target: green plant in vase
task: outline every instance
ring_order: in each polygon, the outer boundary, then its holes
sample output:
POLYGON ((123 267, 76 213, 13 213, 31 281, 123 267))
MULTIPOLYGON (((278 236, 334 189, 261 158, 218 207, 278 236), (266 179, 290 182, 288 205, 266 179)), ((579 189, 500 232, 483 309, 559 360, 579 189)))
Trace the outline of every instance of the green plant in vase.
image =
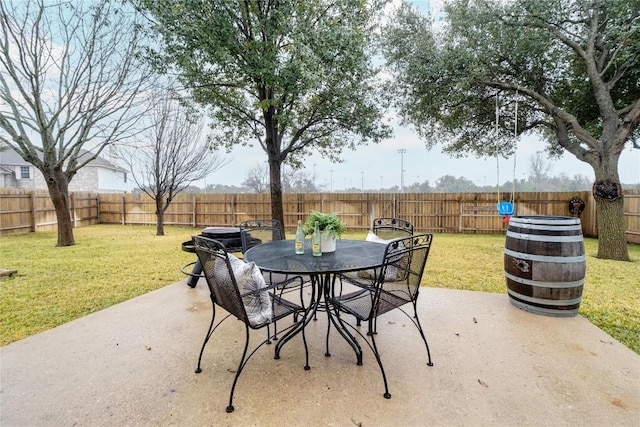
POLYGON ((336 248, 336 241, 346 229, 346 225, 342 222, 336 214, 328 214, 315 211, 311 211, 311 213, 304 224, 303 229, 305 235, 313 235, 316 222, 320 231, 321 241, 321 252, 324 253, 334 252, 336 248))
POLYGON ((341 234, 346 231, 346 226, 336 214, 323 213, 316 211, 311 211, 311 213, 307 218, 304 224, 303 229, 305 235, 312 235, 314 231, 315 222, 318 222, 319 228, 323 235, 327 237, 332 237, 336 239, 340 238, 341 234))

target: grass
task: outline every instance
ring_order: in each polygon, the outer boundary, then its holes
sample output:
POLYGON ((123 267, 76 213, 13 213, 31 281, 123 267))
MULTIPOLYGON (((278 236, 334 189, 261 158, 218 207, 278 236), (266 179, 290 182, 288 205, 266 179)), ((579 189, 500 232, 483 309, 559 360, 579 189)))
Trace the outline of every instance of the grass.
MULTIPOLYGON (((14 268, 19 271, 15 277, 0 280, 0 342, 2 346, 183 279, 180 266, 195 259, 195 255, 180 250, 180 244, 199 231, 189 228, 165 227, 166 236, 155 236, 155 226, 97 225, 75 229, 76 246, 56 249, 56 232, 41 232, 0 238, 0 268, 14 268)), ((640 355, 640 288, 638 281, 640 270, 640 245, 629 245, 632 262, 620 262, 596 259, 597 240, 585 239, 587 262, 586 278, 580 314, 640 355)), ((423 279, 426 286, 498 293, 506 293, 503 271, 504 235, 490 235, 436 234, 423 279)), ((364 238, 365 233, 344 233, 343 238, 364 238)))
POLYGON ((56 248, 57 233, 41 232, 0 238, 0 268, 15 268, 19 272, 14 278, 0 280, 0 345, 7 344, 167 285, 185 277, 179 270, 180 266, 194 259, 194 255, 180 250, 180 244, 196 233, 193 229, 166 227, 164 236, 155 236, 155 227, 138 226, 97 225, 74 230, 76 246, 56 248))

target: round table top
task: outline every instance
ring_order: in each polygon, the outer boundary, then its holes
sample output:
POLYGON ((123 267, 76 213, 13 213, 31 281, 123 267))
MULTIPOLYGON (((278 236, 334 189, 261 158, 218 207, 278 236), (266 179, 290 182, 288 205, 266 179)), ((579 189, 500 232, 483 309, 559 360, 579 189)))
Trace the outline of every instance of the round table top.
POLYGON ((305 242, 305 254, 295 254, 294 240, 286 240, 274 241, 255 246, 244 253, 244 261, 253 262, 264 271, 297 274, 317 274, 336 273, 369 269, 379 267, 383 262, 386 245, 379 243, 360 240, 337 239, 336 244, 336 251, 331 253, 325 253, 321 256, 313 256, 310 245, 308 238, 305 242))

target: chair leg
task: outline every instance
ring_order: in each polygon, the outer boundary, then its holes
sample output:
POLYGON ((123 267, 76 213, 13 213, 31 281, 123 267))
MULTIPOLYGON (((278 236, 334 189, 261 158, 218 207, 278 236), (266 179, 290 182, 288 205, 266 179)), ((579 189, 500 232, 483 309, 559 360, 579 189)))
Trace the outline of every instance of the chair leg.
MULTIPOLYGON (((305 331, 305 327, 303 325, 302 331, 302 335, 303 343, 305 350, 305 363, 304 370, 310 370, 309 360, 309 356, 307 343, 305 331)), ((303 317, 302 322, 304 322, 305 321, 303 317)))
POLYGON ((201 366, 201 362, 203 355, 204 350, 213 332, 214 328, 215 314, 216 314, 215 309, 215 303, 213 302, 213 298, 212 296, 213 312, 211 322, 204 340, 199 356, 197 366, 195 373, 201 373, 202 371, 201 366))
MULTIPOLYGON (((371 342, 360 332, 354 327, 350 326, 355 332, 361 336, 373 352, 381 372, 385 389, 383 396, 387 399, 391 399, 391 394, 389 393, 387 380, 380 355, 375 340, 375 334, 370 334, 371 342)), ((358 360, 358 365, 362 365, 362 351, 360 346, 355 338, 347 329, 339 314, 339 310, 336 308, 336 315, 337 321, 344 330, 344 334, 336 323, 336 328, 351 345, 355 348, 352 342, 359 348, 359 355, 357 352, 358 360), (347 335, 352 339, 347 339, 347 335)), ((368 322, 371 329, 372 319, 369 318, 368 322)))
POLYGON ((380 368, 383 379, 385 390, 384 394, 383 395, 386 399, 390 399, 391 398, 391 394, 389 393, 387 380, 385 372, 383 366, 375 340, 375 334, 372 334, 371 337, 372 346, 374 354, 375 357, 380 368))
POLYGON ((244 367, 246 355, 248 350, 249 340, 249 329, 248 325, 245 325, 245 344, 242 356, 236 372, 236 374, 233 382, 232 387, 230 392, 229 403, 226 409, 226 413, 230 413, 234 411, 233 401, 233 397, 239 376, 240 376, 244 367))
POLYGON ((427 352, 428 360, 427 365, 429 366, 433 366, 432 359, 431 360, 430 350, 424 333, 417 315, 416 304, 415 300, 413 304, 414 308, 414 311, 415 323, 425 345, 427 352))

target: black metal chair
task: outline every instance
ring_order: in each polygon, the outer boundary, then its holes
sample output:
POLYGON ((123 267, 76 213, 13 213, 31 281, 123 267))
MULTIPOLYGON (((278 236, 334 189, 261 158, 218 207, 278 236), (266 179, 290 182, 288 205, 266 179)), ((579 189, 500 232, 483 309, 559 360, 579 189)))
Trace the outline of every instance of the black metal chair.
POLYGON ((372 285, 363 287, 363 282, 354 282, 350 276, 338 275, 334 278, 334 284, 331 297, 328 302, 335 315, 334 325, 349 336, 358 347, 357 360, 358 365, 362 365, 362 351, 355 337, 348 329, 352 330, 364 340, 373 352, 381 371, 385 387, 384 398, 390 398, 387 381, 380 354, 375 340, 378 317, 392 310, 399 309, 412 321, 418 330, 427 350, 427 365, 433 366, 428 344, 417 314, 416 305, 423 273, 431 246, 432 234, 419 234, 400 239, 392 240, 386 247, 383 266, 372 285), (344 320, 343 314, 353 315, 358 321, 367 321, 369 326, 367 335, 371 342, 354 326, 344 320), (342 287, 349 283, 356 285, 353 291, 344 294, 342 287), (408 313, 401 307, 410 303, 413 308, 413 314, 408 313))
MULTIPOLYGON (((372 227, 366 238, 368 240, 386 244, 391 240, 405 237, 413 235, 414 231, 413 223, 399 218, 387 217, 373 219, 372 227)), ((375 278, 379 272, 375 271, 362 271, 355 273, 348 273, 344 275, 349 277, 352 284, 365 287, 372 285, 375 278)), ((357 326, 361 325, 360 319, 357 319, 357 326)))
MULTIPOLYGON (((245 365, 262 345, 270 343, 269 325, 290 315, 301 318, 300 322, 294 322, 284 329, 301 328, 306 357, 305 370, 309 369, 308 352, 304 328, 304 307, 272 293, 273 286, 265 283, 259 269, 252 263, 245 263, 227 253, 223 244, 216 240, 200 236, 193 237, 196 252, 202 265, 205 278, 209 287, 213 310, 212 319, 199 355, 196 373, 200 373, 204 350, 213 333, 223 321, 232 316, 243 322, 245 326, 245 342, 243 351, 230 392, 229 401, 226 412, 234 411, 233 398, 236 385, 245 365), (267 326, 267 338, 248 354, 250 330, 260 329, 267 326), (217 305, 229 313, 214 326, 217 305)), ((301 277, 292 277, 291 281, 301 281, 301 277)))
POLYGON ((382 239, 388 240, 401 237, 406 237, 414 234, 414 228, 411 222, 398 218, 375 218, 372 225, 372 232, 382 239))
POLYGON ((277 220, 273 219, 255 219, 241 222, 238 226, 241 232, 242 253, 246 252, 251 247, 259 244, 277 240, 282 240, 283 238, 281 223, 277 220))
MULTIPOLYGON (((242 253, 255 245, 283 239, 281 224, 278 220, 270 219, 257 219, 242 222, 238 225, 241 231, 242 253)), ((290 282, 287 275, 269 272, 265 272, 264 275, 266 281, 279 289, 281 295, 285 292, 293 291, 297 290, 297 282, 290 282)), ((302 275, 303 283, 310 283, 310 278, 302 275)), ((292 250, 294 250, 293 243, 292 250)))

